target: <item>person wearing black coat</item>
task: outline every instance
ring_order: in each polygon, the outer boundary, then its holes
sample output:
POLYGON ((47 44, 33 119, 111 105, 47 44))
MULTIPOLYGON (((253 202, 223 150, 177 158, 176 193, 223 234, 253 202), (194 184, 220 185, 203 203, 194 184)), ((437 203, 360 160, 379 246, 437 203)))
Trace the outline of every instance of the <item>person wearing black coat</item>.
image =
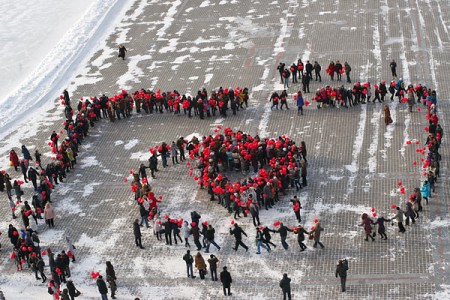
POLYGON ((316 60, 314 63, 313 69, 314 67, 315 75, 315 80, 316 82, 319 78, 319 82, 321 82, 321 73, 320 75, 321 70, 321 66, 316 60))
MULTIPOLYGON (((61 254, 58 254, 56 259, 55 260, 56 269, 54 270, 59 269, 60 271, 59 278, 61 282, 66 283, 65 270, 65 265, 61 254)), ((59 272, 54 271, 57 273, 59 272)))
POLYGON ((39 271, 42 281, 43 279, 42 283, 45 283, 47 279, 46 275, 44 273, 44 269, 45 263, 42 258, 36 258, 38 259, 36 265, 38 271, 39 271))
POLYGON ((146 225, 146 228, 149 228, 148 218, 149 214, 149 212, 147 211, 142 203, 140 203, 139 206, 140 213, 141 219, 140 226, 143 226, 144 221, 146 225))
POLYGON ((287 275, 285 272, 283 275, 283 277, 280 281, 279 285, 282 290, 283 294, 283 299, 286 300, 286 295, 288 299, 291 300, 291 289, 290 284, 291 280, 287 275))
POLYGON ((97 278, 97 281, 96 281, 99 293, 101 294, 102 300, 107 300, 108 298, 107 296, 108 290, 107 286, 101 275, 97 278))
POLYGON ((39 173, 32 167, 30 167, 28 171, 28 178, 31 180, 35 191, 37 190, 37 179, 39 175, 39 173))
POLYGON ((76 293, 77 295, 77 290, 75 286, 74 285, 73 281, 70 279, 69 279, 66 286, 68 290, 70 298, 72 299, 70 300, 74 300, 75 298, 76 293))
POLYGON ((111 262, 110 261, 106 261, 106 275, 109 276, 115 280, 117 280, 115 270, 111 262))
POLYGON ((167 245, 172 245, 172 236, 171 238, 172 230, 172 224, 170 220, 170 218, 167 218, 166 222, 163 223, 165 236, 166 244, 167 245))
POLYGON ((197 249, 199 252, 202 248, 202 246, 199 239, 200 237, 200 231, 198 226, 196 222, 194 227, 194 222, 192 222, 190 232, 193 236, 194 242, 197 247, 197 249))
POLYGON ((280 235, 282 245, 285 250, 287 250, 289 246, 288 245, 286 241, 287 236, 288 232, 292 232, 293 230, 288 228, 281 223, 280 222, 280 227, 277 231, 280 235))
POLYGON ((298 243, 301 249, 301 251, 305 251, 307 248, 305 244, 304 243, 305 238, 305 234, 309 234, 300 224, 295 231, 294 229, 294 233, 298 234, 297 235, 297 237, 298 243))
POLYGON ((233 250, 237 251, 239 245, 241 245, 245 250, 246 248, 246 252, 248 251, 248 247, 242 242, 242 234, 246 236, 248 235, 243 231, 241 227, 240 228, 236 222, 233 229, 230 228, 230 234, 235 236, 235 248, 234 246, 233 250))
POLYGON ((182 242, 183 244, 183 240, 180 235, 180 228, 179 228, 177 223, 176 222, 172 222, 172 230, 175 243, 177 246, 177 236, 179 239, 181 244, 182 242))
POLYGON ((5 188, 5 180, 4 175, 1 171, 0 174, 0 192, 4 192, 5 188))
POLYGON ((139 221, 140 220, 136 219, 133 224, 133 231, 134 233, 136 246, 142 248, 140 249, 144 249, 144 247, 142 245, 141 236, 141 232, 140 228, 139 221))
POLYGON ((344 292, 346 291, 346 280, 348 267, 348 263, 347 260, 339 260, 338 265, 337 265, 335 274, 336 278, 339 276, 341 280, 341 291, 344 292))
POLYGON ((230 296, 232 295, 231 291, 231 287, 232 279, 231 274, 227 271, 227 267, 225 266, 224 265, 223 270, 220 274, 220 281, 222 282, 224 295, 226 296, 227 294, 226 290, 228 290, 228 296, 230 296))
POLYGON ((123 59, 124 61, 125 57, 125 53, 127 52, 127 50, 123 45, 119 45, 119 52, 118 57, 123 59))
POLYGON ((193 280, 195 277, 193 271, 193 265, 194 259, 190 253, 190 250, 187 250, 187 252, 183 257, 183 259, 186 263, 187 271, 187 275, 188 279, 190 276, 193 280))
POLYGON ((311 64, 309 60, 307 60, 307 62, 305 66, 305 70, 307 78, 308 77, 310 77, 311 80, 313 78, 312 73, 312 72, 314 69, 313 65, 311 64))
POLYGON ((283 72, 285 67, 285 63, 280 62, 278 66, 277 65, 277 69, 280 75, 281 83, 285 83, 283 81, 283 72))
POLYGON ((310 79, 312 79, 308 76, 303 76, 302 79, 302 89, 304 93, 310 93, 310 87, 309 89, 310 79))
POLYGON ((157 160, 157 156, 156 151, 149 159, 149 166, 151 173, 152 178, 156 178, 154 174, 154 172, 158 171, 157 168, 158 161, 157 160))
POLYGON ((147 179, 147 175, 145 169, 149 168, 150 167, 146 167, 142 162, 139 168, 139 173, 141 178, 144 179, 144 178, 147 179))
POLYGON ((274 232, 275 233, 277 231, 272 230, 267 227, 264 227, 262 231, 264 238, 264 243, 269 247, 270 247, 269 244, 276 248, 276 245, 274 243, 270 242, 271 238, 270 232, 274 232))

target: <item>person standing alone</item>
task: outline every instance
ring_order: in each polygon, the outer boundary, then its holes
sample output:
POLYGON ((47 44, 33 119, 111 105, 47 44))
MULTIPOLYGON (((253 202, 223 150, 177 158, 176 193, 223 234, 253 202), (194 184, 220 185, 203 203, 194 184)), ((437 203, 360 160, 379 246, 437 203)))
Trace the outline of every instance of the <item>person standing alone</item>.
POLYGON ((282 290, 283 294, 283 299, 286 300, 286 295, 288 299, 289 300, 291 300, 291 289, 290 284, 291 280, 288 276, 287 273, 284 273, 279 285, 282 290))
POLYGON ((232 278, 230 273, 227 271, 227 267, 225 266, 224 265, 223 270, 220 274, 220 281, 222 282, 224 295, 226 296, 227 295, 226 290, 228 290, 228 296, 231 296, 232 294, 230 289, 231 289, 232 278))
POLYGON ((336 278, 339 276, 341 280, 341 291, 344 292, 346 291, 346 280, 348 268, 348 264, 347 260, 343 259, 345 260, 339 260, 337 265, 335 274, 336 278))

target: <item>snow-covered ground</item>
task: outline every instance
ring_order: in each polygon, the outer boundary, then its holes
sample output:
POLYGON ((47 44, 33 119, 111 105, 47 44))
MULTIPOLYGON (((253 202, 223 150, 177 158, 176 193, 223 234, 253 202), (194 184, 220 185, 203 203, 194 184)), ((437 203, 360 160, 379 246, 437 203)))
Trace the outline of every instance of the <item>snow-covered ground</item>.
POLYGON ((53 102, 48 100, 53 99, 60 93, 60 89, 66 87, 79 69, 90 58, 100 42, 112 31, 112 27, 123 17, 124 10, 129 8, 131 0, 84 0, 70 1, 40 0, 31 2, 0 0, 0 21, 2 25, 0 31, 0 40, 2 44, 2 54, 0 62, 0 137, 3 137, 17 127, 39 109, 48 110, 53 102))

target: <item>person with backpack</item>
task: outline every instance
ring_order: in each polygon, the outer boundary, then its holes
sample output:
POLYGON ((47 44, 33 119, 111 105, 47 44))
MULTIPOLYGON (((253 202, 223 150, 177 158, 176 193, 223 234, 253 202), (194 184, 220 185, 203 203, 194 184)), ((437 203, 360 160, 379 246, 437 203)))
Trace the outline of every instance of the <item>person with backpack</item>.
POLYGON ((346 282, 348 267, 348 261, 345 259, 338 261, 338 266, 337 264, 335 275, 337 279, 338 275, 340 277, 341 287, 341 291, 344 292, 346 291, 346 282))

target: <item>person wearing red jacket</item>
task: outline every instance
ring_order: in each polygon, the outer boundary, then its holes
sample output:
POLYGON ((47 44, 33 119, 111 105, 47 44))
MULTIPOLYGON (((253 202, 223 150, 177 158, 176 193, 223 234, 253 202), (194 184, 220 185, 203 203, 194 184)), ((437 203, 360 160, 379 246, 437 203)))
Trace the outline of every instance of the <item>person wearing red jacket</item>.
POLYGON ((13 150, 11 150, 10 153, 10 157, 11 167, 12 165, 15 169, 15 171, 18 171, 19 163, 19 159, 16 152, 13 150))

